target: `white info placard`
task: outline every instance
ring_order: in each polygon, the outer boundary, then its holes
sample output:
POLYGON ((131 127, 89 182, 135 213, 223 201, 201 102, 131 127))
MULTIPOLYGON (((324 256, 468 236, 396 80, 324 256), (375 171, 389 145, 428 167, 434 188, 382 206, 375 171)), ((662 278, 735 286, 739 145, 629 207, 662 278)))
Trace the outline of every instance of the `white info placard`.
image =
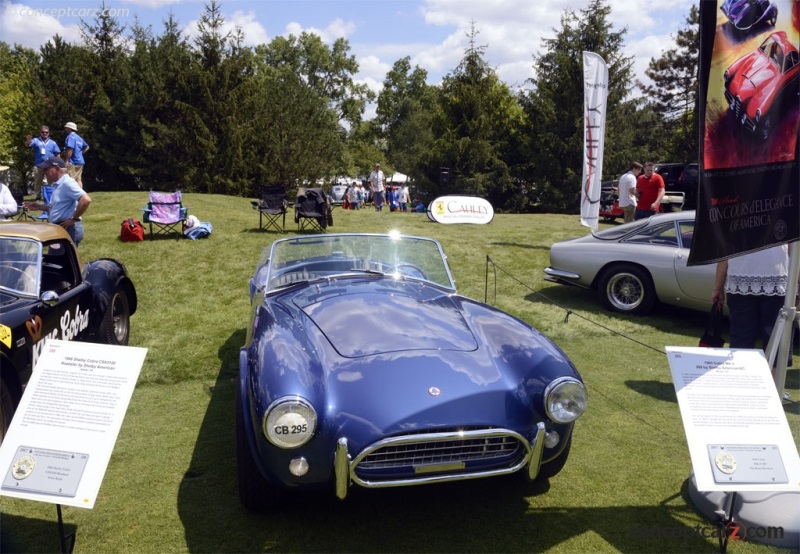
POLYGON ((696 480, 698 491, 800 491, 800 459, 768 363, 761 350, 688 347, 666 347, 669 362, 696 480))
POLYGON ((56 340, 47 340, 0 449, 0 495, 91 509, 94 505, 125 414, 147 352, 145 348, 129 347, 56 340))

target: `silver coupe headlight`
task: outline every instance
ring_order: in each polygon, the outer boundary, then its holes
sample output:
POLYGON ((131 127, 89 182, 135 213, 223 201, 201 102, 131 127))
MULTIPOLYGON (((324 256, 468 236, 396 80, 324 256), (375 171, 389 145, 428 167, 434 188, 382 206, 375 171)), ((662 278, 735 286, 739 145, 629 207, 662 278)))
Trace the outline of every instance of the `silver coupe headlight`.
POLYGON ((548 415, 552 420, 558 423, 569 423, 575 420, 585 411, 587 404, 587 396, 586 391, 582 383, 576 379, 569 377, 561 377, 551 382, 545 390, 545 408, 548 415))
POLYGON ((271 404, 264 415, 263 424, 263 432, 267 439, 276 446, 287 449, 296 448, 305 444, 311 439, 316 429, 317 417, 315 410, 308 401, 298 396, 289 396, 278 399, 271 404))

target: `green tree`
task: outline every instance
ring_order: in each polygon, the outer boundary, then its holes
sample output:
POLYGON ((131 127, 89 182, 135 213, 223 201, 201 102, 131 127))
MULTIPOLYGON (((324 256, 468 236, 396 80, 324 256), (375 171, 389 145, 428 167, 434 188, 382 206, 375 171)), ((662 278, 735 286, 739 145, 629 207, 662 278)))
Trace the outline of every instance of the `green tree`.
MULTIPOLYGON (((438 89, 426 84, 427 72, 417 66, 412 71, 409 56, 394 62, 393 68, 387 74, 378 98, 374 125, 371 125, 373 141, 376 147, 384 146, 388 162, 413 178, 423 175, 428 156, 433 144, 432 122, 437 109, 438 89)), ((371 166, 366 166, 362 169, 368 174, 371 170, 371 166)))
POLYGON ((439 194, 457 192, 485 197, 496 207, 503 209, 516 191, 505 157, 508 152, 509 138, 518 130, 522 115, 514 96, 483 58, 485 47, 475 44, 479 32, 473 24, 468 36, 469 44, 464 57, 454 71, 444 78, 439 99, 439 108, 433 121, 434 145, 426 161, 425 177, 430 191, 439 194), (441 167, 449 168, 449 181, 439 179, 441 167))
POLYGON ((197 150, 191 161, 204 169, 193 182, 186 184, 189 189, 212 193, 244 194, 250 184, 250 166, 255 160, 255 152, 247 146, 250 139, 241 130, 248 127, 252 119, 251 114, 244 107, 248 96, 254 93, 252 78, 252 53, 242 46, 243 38, 241 30, 237 29, 233 34, 224 32, 224 21, 219 4, 213 0, 206 7, 198 23, 199 36, 195 39, 194 60, 192 70, 188 76, 188 103, 197 110, 192 123, 197 125, 195 138, 197 150))
POLYGON ((255 170, 255 183, 278 183, 292 187, 331 176, 335 168, 340 166, 343 155, 343 138, 336 111, 331 108, 328 99, 309 86, 303 78, 288 66, 271 66, 264 63, 264 58, 258 56, 255 63, 254 94, 248 95, 245 110, 253 115, 244 132, 259 155, 253 166, 255 170))
POLYGON ((328 99, 338 118, 352 128, 358 125, 364 112, 366 103, 375 99, 374 93, 364 84, 356 83, 353 78, 359 67, 354 55, 349 54, 349 42, 342 38, 336 39, 329 49, 318 35, 304 32, 300 36, 278 37, 272 40, 268 47, 257 49, 257 55, 262 57, 267 65, 275 67, 284 67, 302 77, 308 87, 321 97, 328 99))
POLYGON ((632 88, 632 58, 623 56, 624 36, 628 29, 615 31, 608 19, 611 9, 605 0, 594 0, 578 14, 568 9, 562 13, 560 29, 555 37, 544 39, 544 53, 535 56, 535 76, 531 81, 534 88, 522 99, 528 118, 529 134, 536 137, 536 141, 529 144, 529 172, 522 180, 532 184, 536 197, 548 211, 572 212, 578 210, 582 173, 583 147, 583 80, 582 51, 594 51, 607 62, 609 73, 604 163, 604 174, 609 165, 616 171, 629 162, 631 127, 637 125, 631 117, 635 110, 628 97, 632 88))
POLYGON ((42 115, 38 107, 38 86, 37 71, 38 59, 35 51, 16 45, 12 48, 4 42, 0 42, 0 106, 0 164, 9 165, 18 171, 21 175, 25 175, 32 167, 33 157, 30 151, 24 144, 24 137, 29 134, 38 136, 39 125, 47 123, 42 122, 36 123, 42 115))
POLYGON ((129 155, 129 137, 132 130, 129 117, 130 113, 126 108, 129 102, 129 84, 131 77, 128 57, 125 51, 124 27, 106 9, 105 4, 102 4, 92 22, 83 21, 81 27, 83 52, 89 63, 80 67, 83 80, 91 86, 92 95, 82 111, 69 115, 67 119, 78 123, 80 134, 91 146, 91 155, 87 157, 83 177, 84 183, 91 183, 90 190, 99 186, 111 190, 129 188, 130 182, 120 169, 129 155))
POLYGON ((658 130, 665 138, 663 156, 655 158, 664 161, 696 161, 699 155, 698 146, 699 135, 697 114, 699 113, 698 73, 699 61, 699 11, 697 5, 692 5, 684 27, 678 31, 675 37, 676 47, 663 52, 660 58, 651 60, 645 73, 654 83, 650 85, 638 84, 650 102, 655 112, 662 117, 662 127, 658 130))
POLYGON ((162 34, 155 39, 150 29, 135 25, 132 30, 133 50, 130 55, 131 74, 136 76, 126 84, 130 94, 124 107, 128 132, 125 142, 127 154, 119 169, 130 178, 135 186, 144 189, 169 190, 180 184, 187 190, 194 190, 193 183, 200 181, 201 167, 198 163, 197 135, 204 129, 200 116, 190 101, 189 80, 193 60, 191 48, 181 35, 178 22, 171 12, 164 22, 162 34))

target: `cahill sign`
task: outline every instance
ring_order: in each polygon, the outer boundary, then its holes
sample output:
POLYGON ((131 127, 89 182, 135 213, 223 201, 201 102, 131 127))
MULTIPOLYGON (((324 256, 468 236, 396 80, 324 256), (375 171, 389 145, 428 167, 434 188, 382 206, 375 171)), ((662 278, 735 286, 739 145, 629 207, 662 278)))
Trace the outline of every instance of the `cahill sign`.
POLYGON ((427 213, 429 218, 433 221, 444 224, 457 224, 461 223, 478 224, 487 224, 493 219, 494 212, 491 204, 484 198, 464 196, 444 196, 436 199, 429 204, 427 213))

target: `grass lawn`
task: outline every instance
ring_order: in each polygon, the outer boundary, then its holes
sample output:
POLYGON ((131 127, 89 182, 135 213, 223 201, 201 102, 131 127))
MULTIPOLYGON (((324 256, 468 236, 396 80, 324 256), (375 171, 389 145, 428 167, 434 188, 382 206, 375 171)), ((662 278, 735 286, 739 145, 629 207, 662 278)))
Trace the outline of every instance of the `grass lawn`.
MULTIPOLYGON (((79 250, 85 261, 108 256, 123 260, 138 290, 139 309, 132 319, 131 344, 149 351, 94 509, 63 508, 67 531, 76 531, 76 552, 532 552, 716 552, 716 539, 694 536, 694 529, 710 532, 712 527, 688 501, 687 484, 691 463, 663 346, 696 346, 705 324, 704 314, 661 306, 649 317, 624 317, 603 311, 591 293, 542 281, 551 243, 587 233, 574 215, 497 215, 488 226, 434 224, 423 214, 335 210, 333 232, 399 232, 436 238, 442 243, 461 294, 484 300, 487 255, 502 269, 489 279, 489 302, 529 322, 553 339, 571 358, 583 376, 589 392, 589 408, 576 427, 571 456, 563 472, 548 482, 522 487, 517 479, 503 478, 435 486, 366 491, 355 489, 344 503, 331 494, 297 494, 281 512, 254 515, 244 511, 237 498, 234 453, 234 386, 249 313, 248 282, 261 250, 283 234, 258 231, 258 216, 247 199, 186 193, 184 202, 195 216, 214 225, 211 237, 196 241, 170 238, 123 244, 118 239, 121 219, 140 215, 147 193, 92 193, 93 202, 84 219, 86 237, 79 250), (677 539, 642 536, 660 529, 685 536, 677 539)), ((55 505, 0 497, 2 551, 49 552, 60 549, 55 505)), ((778 549, 752 543, 730 545, 734 552, 764 552, 778 549)), ((789 369, 786 388, 797 399, 800 371, 789 369)), ((796 402, 785 407, 797 439, 800 411, 796 402)), ((296 230, 290 209, 286 229, 296 230)))

